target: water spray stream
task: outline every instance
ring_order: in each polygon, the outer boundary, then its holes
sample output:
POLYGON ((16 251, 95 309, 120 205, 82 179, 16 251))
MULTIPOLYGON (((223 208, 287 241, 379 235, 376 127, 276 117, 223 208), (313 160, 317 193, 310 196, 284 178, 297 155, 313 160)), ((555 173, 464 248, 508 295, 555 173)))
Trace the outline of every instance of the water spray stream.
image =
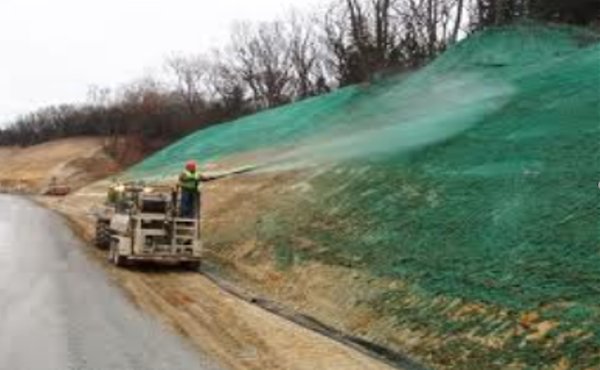
POLYGON ((508 100, 513 90, 509 84, 497 81, 487 80, 471 74, 448 78, 429 88, 424 88, 414 95, 396 100, 394 110, 396 114, 383 115, 368 125, 358 126, 348 125, 342 129, 338 128, 328 130, 302 141, 274 156, 251 164, 252 171, 279 171, 292 170, 337 163, 350 160, 408 152, 455 137, 480 122, 482 118, 500 109, 508 100))

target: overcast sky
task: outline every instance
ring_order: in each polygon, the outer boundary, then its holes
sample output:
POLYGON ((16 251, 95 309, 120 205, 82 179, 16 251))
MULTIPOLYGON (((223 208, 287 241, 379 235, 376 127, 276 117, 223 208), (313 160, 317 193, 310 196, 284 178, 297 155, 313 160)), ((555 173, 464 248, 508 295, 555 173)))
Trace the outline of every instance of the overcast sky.
POLYGON ((92 0, 0 0, 0 125, 20 114, 50 104, 81 101, 85 99, 88 87, 93 84, 113 87, 161 69, 165 57, 172 53, 198 53, 227 42, 232 22, 248 20, 271 20, 286 14, 291 8, 312 9, 324 0, 92 0))

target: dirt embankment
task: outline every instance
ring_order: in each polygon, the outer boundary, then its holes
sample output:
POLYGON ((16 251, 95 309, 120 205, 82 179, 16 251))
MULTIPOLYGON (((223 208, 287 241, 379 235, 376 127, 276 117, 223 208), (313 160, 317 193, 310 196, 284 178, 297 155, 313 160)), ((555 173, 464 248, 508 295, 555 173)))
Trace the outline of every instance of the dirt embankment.
POLYGON ((119 165, 106 154, 103 148, 103 140, 99 138, 73 138, 59 140, 24 148, 18 147, 0 147, 0 191, 23 193, 38 193, 45 190, 53 181, 58 185, 66 185, 75 190, 85 185, 114 173, 119 170, 119 165))

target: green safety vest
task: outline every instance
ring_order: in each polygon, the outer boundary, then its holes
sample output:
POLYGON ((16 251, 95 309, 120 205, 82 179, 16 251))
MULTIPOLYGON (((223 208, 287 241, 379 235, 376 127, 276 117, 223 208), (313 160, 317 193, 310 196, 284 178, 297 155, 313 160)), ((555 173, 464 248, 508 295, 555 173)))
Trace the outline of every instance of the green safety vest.
POLYGON ((187 171, 184 171, 180 179, 180 186, 184 189, 194 191, 198 190, 198 187, 200 183, 200 180, 201 176, 199 172, 192 173, 192 172, 185 170, 187 171))

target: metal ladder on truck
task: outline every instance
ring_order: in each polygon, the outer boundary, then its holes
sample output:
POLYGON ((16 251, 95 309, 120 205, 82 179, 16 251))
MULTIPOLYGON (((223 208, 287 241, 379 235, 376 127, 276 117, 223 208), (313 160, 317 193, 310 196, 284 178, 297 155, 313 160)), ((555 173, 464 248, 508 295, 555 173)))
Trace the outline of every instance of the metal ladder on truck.
POLYGON ((195 248, 199 238, 199 223, 197 219, 192 219, 177 217, 173 219, 172 245, 176 248, 175 253, 181 253, 186 251, 180 249, 190 249, 190 253, 195 248))

